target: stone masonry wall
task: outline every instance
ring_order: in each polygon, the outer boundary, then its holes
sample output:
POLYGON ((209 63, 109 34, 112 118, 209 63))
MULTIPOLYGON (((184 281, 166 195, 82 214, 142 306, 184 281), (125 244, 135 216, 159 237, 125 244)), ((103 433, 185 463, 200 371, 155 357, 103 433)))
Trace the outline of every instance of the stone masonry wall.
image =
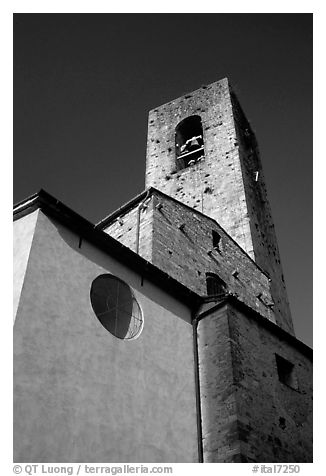
POLYGON ((153 232, 153 247, 152 263, 185 285, 199 294, 206 295, 206 272, 216 273, 226 284, 229 291, 241 300, 264 316, 275 322, 274 313, 268 305, 272 303, 269 279, 243 251, 225 232, 216 222, 205 216, 197 213, 182 204, 156 193, 154 197, 153 216, 154 221, 153 232), (220 251, 213 249, 212 233, 213 229, 221 236, 220 251), (163 208, 157 208, 158 203, 163 208))
POLYGON ((197 332, 198 350, 198 361, 200 389, 203 457, 204 463, 222 463, 241 462, 241 451, 238 431, 237 418, 236 395, 233 379, 232 359, 228 320, 226 307, 224 306, 198 322, 197 332))
POLYGON ((230 304, 226 304, 216 311, 200 320, 198 326, 198 344, 203 433, 204 461, 211 462, 229 462, 233 461, 252 462, 276 462, 289 463, 312 462, 312 362, 308 354, 284 337, 282 338, 245 312, 241 312, 230 304), (281 382, 277 370, 275 353, 293 364, 297 387, 295 388, 281 382))
POLYGON ((237 388, 238 428, 241 442, 242 453, 248 461, 312 462, 312 360, 294 345, 274 334, 244 313, 230 308, 229 313, 229 324, 232 347, 232 358, 234 374, 234 382, 237 388), (294 373, 298 388, 293 388, 280 381, 277 370, 275 353, 294 364, 294 373))
POLYGON ((292 334, 294 331, 287 295, 275 230, 271 213, 271 208, 268 201, 266 187, 256 139, 254 134, 246 118, 236 97, 232 93, 233 112, 239 141, 239 151, 241 159, 242 173, 245 186, 247 206, 250 219, 251 232, 255 245, 254 249, 255 255, 255 261, 268 273, 271 278, 271 289, 275 305, 274 309, 276 317, 276 321, 292 334))
MULTIPOLYGON (((156 191, 148 199, 148 208, 141 212, 140 253, 143 257, 192 290, 202 295, 206 295, 206 273, 210 272, 215 273, 225 282, 230 292, 238 296, 238 298, 267 318, 275 322, 274 314, 271 305, 272 301, 269 279, 246 254, 225 232, 215 221, 156 191), (221 236, 220 251, 213 249, 212 229, 221 236)), ((123 213, 111 223, 107 224, 104 231, 134 250, 135 243, 138 203, 123 213)))
POLYGON ((274 228, 255 137, 227 80, 223 79, 154 109, 149 113, 146 176, 146 187, 152 186, 215 219, 246 252, 270 275, 272 282, 271 289, 275 305, 274 310, 278 324, 293 334, 293 327, 274 228), (202 121, 205 158, 193 165, 181 170, 176 169, 175 130, 180 121, 191 115, 199 115, 202 121))
POLYGON ((249 219, 247 213, 246 202, 238 151, 238 142, 233 118, 229 87, 227 79, 219 81, 150 111, 149 116, 148 131, 146 177, 146 187, 152 186, 215 219, 247 252, 250 256, 254 257, 253 246, 251 238, 249 219), (177 171, 176 167, 175 144, 175 129, 180 121, 193 114, 200 115, 202 122, 204 139, 205 159, 190 167, 177 171))
POLYGON ((151 201, 148 201, 145 208, 141 207, 140 215, 138 211, 139 203, 134 208, 129 209, 127 213, 123 213, 113 221, 106 226, 103 231, 104 231, 121 243, 136 252, 137 232, 138 215, 139 217, 139 254, 146 260, 151 261, 152 255, 152 244, 153 222, 153 209, 151 201))

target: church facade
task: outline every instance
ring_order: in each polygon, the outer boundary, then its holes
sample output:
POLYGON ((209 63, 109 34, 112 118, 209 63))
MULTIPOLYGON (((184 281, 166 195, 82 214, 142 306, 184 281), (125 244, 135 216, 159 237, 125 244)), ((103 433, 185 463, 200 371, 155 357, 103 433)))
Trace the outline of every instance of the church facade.
POLYGON ((149 111, 145 191, 94 226, 43 190, 14 206, 14 458, 15 462, 298 462, 312 462, 312 350, 295 337, 275 233, 256 138, 226 78, 149 111))

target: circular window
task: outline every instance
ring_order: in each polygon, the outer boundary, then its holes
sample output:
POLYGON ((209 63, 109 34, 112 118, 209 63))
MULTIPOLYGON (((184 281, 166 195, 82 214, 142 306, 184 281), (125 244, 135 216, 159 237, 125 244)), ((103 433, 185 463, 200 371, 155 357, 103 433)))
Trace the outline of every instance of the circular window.
POLYGON ((124 282, 115 276, 108 274, 104 274, 97 277, 93 282, 91 287, 90 296, 92 306, 95 313, 102 325, 113 335, 121 339, 132 339, 139 335, 142 329, 143 324, 142 311, 129 286, 124 282))

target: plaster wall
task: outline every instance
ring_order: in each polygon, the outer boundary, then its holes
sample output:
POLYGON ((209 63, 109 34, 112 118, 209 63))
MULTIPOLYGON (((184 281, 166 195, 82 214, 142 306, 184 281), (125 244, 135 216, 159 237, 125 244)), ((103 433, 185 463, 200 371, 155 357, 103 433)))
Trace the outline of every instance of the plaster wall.
POLYGON ((14 277, 13 285, 13 316, 15 320, 25 276, 32 242, 39 211, 35 210, 34 212, 18 220, 13 223, 13 279, 14 277))
POLYGON ((86 241, 81 242, 76 234, 39 212, 31 253, 14 330, 14 462, 97 462, 198 462, 193 346, 190 309, 123 265, 114 257, 101 251, 86 241), (103 327, 93 312, 90 301, 90 287, 93 279, 103 273, 112 273, 124 280, 132 287, 144 314, 143 332, 134 340, 126 341, 115 338, 103 327))

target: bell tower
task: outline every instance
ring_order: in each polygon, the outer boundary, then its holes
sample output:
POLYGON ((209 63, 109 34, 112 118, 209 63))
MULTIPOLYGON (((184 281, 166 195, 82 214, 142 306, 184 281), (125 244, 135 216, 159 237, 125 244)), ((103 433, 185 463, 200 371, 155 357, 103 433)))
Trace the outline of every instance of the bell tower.
POLYGON ((294 332, 270 207, 268 200, 256 138, 227 79, 225 78, 154 109, 149 114, 146 171, 146 187, 153 186, 168 195, 216 220, 225 230, 270 277, 272 294, 276 319, 288 332, 294 332))

